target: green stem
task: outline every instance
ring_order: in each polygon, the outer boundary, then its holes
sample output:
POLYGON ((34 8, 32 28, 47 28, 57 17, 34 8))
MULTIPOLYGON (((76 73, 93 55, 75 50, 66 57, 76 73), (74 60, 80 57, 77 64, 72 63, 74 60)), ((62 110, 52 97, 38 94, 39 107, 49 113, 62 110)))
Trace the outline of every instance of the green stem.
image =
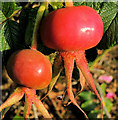
POLYGON ((32 43, 31 48, 33 49, 37 49, 37 37, 39 28, 40 22, 43 16, 45 9, 49 8, 48 7, 48 2, 45 2, 41 3, 41 5, 38 10, 35 23, 33 33, 32 43))

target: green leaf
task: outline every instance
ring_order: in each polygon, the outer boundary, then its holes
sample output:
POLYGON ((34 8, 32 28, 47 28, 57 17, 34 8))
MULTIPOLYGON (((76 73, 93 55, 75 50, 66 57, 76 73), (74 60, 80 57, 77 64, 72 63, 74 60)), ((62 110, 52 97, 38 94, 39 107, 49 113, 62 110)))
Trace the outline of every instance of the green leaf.
POLYGON ((110 112, 113 105, 113 104, 110 99, 106 98, 104 98, 106 109, 107 107, 108 112, 110 112))
POLYGON ((0 30, 0 49, 1 53, 2 51, 10 49, 10 48, 6 40, 5 41, 4 32, 4 24, 0 30))
POLYGON ((98 114, 99 114, 99 111, 97 110, 93 110, 89 112, 91 113, 88 114, 88 117, 92 120, 91 118, 92 118, 96 119, 98 114))
POLYGON ((21 37, 23 36, 20 36, 20 32, 21 33, 19 28, 19 24, 17 22, 10 20, 8 21, 7 21, 4 27, 4 32, 5 38, 8 43, 10 47, 10 48, 15 49, 19 49, 20 47, 20 49, 24 47, 23 41, 21 37))
POLYGON ((73 5, 76 6, 80 6, 83 2, 73 2, 73 5))
POLYGON ((85 101, 91 100, 95 97, 94 96, 91 92, 82 91, 79 95, 80 98, 85 101))
POLYGON ((106 32, 106 31, 116 16, 116 15, 118 12, 118 5, 113 2, 105 2, 103 5, 102 9, 101 10, 100 15, 103 21, 104 27, 104 32, 106 32))
POLYGON ((105 93, 106 88, 106 84, 104 83, 102 83, 100 87, 104 96, 106 95, 106 91, 105 93))
POLYGON ((20 9, 22 7, 17 7, 16 3, 14 2, 2 2, 2 11, 6 18, 10 17, 14 11, 20 9))
POLYGON ((102 40, 101 41, 98 46, 100 49, 108 49, 108 48, 113 46, 117 44, 118 42, 118 33, 117 35, 118 29, 118 13, 117 15, 113 20, 111 24, 108 29, 104 35, 102 40))
POLYGON ((17 115, 11 120, 26 120, 21 116, 17 116, 17 115))
MULTIPOLYGON (((20 31, 20 35, 22 36, 22 41, 24 41, 24 45, 29 46, 29 44, 25 43, 26 41, 25 40, 26 30, 29 20, 28 21, 28 16, 30 12, 31 8, 23 8, 19 16, 19 25, 20 29, 19 27, 20 31)), ((33 33, 29 33, 29 37, 31 34, 33 33)), ((31 24, 32 24, 32 23, 31 22, 31 24)))
POLYGON ((75 5, 73 6, 78 6, 83 5, 91 7, 97 11, 99 13, 101 5, 102 5, 102 2, 96 2, 98 1, 94 2, 84 2, 86 0, 83 0, 83 2, 82 1, 80 2, 76 2, 72 3, 75 5))
POLYGON ((25 37, 25 41, 26 45, 29 45, 27 46, 31 45, 32 40, 33 32, 34 27, 36 18, 38 8, 33 8, 35 9, 31 9, 29 13, 28 20, 28 24, 26 30, 25 37))
POLYGON ((86 111, 90 111, 94 109, 96 107, 96 103, 91 100, 90 100, 88 101, 87 101, 81 104, 81 108, 85 109, 86 111))
MULTIPOLYGON (((0 51, 3 51, 9 49, 9 46, 5 39, 4 34, 4 24, 3 26, 1 25, 0 24, 1 29, 0 27, 0 51)), ((0 21, 2 21, 6 19, 6 18, 0 9, 0 21)))
POLYGON ((6 19, 6 18, 1 10, 0 11, 0 22, 6 19))

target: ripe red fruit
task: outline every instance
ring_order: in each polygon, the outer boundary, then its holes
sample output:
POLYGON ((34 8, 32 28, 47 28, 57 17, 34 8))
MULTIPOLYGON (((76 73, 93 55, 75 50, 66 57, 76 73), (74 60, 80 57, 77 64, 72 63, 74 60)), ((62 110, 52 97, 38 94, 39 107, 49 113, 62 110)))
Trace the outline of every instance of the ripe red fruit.
POLYGON ((69 7, 56 10, 48 14, 44 19, 41 26, 41 37, 43 42, 47 47, 58 50, 63 51, 70 51, 85 50, 93 47, 99 43, 102 37, 103 33, 103 23, 101 18, 97 12, 93 9, 91 7, 85 6, 78 6, 76 7, 69 7))
MULTIPOLYGON (((75 60, 78 70, 79 68, 80 78, 81 89, 80 93, 84 88, 87 81, 101 102, 103 108, 103 103, 97 91, 93 80, 88 67, 85 55, 85 50, 86 50, 95 46, 99 43, 102 37, 103 33, 103 23, 101 18, 97 12, 93 9, 87 6, 79 6, 75 7, 71 6, 73 7, 69 7, 56 10, 50 13, 46 16, 42 22, 40 30, 40 33, 42 41, 47 47, 60 51, 59 56, 59 58, 62 58, 64 62, 65 74, 66 77, 68 94, 71 101, 74 104, 83 112, 86 117, 87 118, 88 118, 86 114, 84 112, 79 106, 76 102, 73 95, 71 81, 74 64, 75 60)), ((59 61, 58 63, 59 65, 62 61, 61 59, 59 64, 59 61)), ((54 80, 53 83, 55 83, 54 80)), ((53 86, 49 87, 52 88, 52 87, 53 86)))
POLYGON ((7 66, 7 71, 9 75, 13 81, 24 86, 29 87, 35 89, 42 89, 48 86, 51 80, 52 76, 52 68, 50 63, 47 57, 38 51, 30 49, 26 49, 24 50, 18 51, 12 54, 8 61, 7 66))

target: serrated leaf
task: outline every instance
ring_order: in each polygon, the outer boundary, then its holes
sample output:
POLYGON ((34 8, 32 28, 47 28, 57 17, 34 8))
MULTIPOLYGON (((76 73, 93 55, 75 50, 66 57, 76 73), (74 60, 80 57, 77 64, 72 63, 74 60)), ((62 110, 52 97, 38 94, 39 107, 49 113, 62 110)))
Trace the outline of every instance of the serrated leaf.
POLYGON ((80 6, 83 2, 73 2, 73 5, 76 6, 80 6))
POLYGON ((15 49, 19 49, 20 47, 20 49, 24 47, 24 45, 21 37, 23 36, 20 36, 20 32, 19 25, 17 22, 10 20, 8 21, 7 21, 4 28, 4 32, 5 38, 8 43, 10 47, 10 48, 15 49))
MULTIPOLYGON (((3 51, 9 49, 9 46, 5 39, 4 34, 4 24, 3 27, 1 23, 0 24, 0 51, 3 51)), ((2 22, 2 21, 6 19, 6 18, 0 9, 0 22, 2 22)))
POLYGON ((1 22, 6 19, 6 18, 1 10, 0 11, 0 22, 1 22))
POLYGON ((10 49, 10 48, 6 40, 5 41, 4 32, 4 24, 0 30, 0 51, 2 51, 10 49))
POLYGON ((14 11, 20 9, 22 7, 18 7, 15 2, 2 2, 2 11, 6 18, 10 17, 14 11))
POLYGON ((94 2, 85 2, 85 0, 82 1, 84 2, 80 1, 82 2, 76 2, 72 3, 75 5, 73 6, 78 6, 83 5, 91 7, 97 11, 99 13, 101 5, 102 5, 102 2, 96 2, 98 1, 94 2))
POLYGON ((91 100, 90 100, 88 101, 87 101, 81 104, 81 108, 85 109, 86 111, 90 111, 94 109, 96 107, 96 103, 91 100))
POLYGON ((100 13, 101 18, 102 18, 104 26, 104 32, 106 32, 106 31, 114 19, 116 15, 118 12, 118 5, 112 2, 108 2, 104 3, 104 4, 100 13))
POLYGON ((118 42, 118 33, 117 35, 118 29, 118 15, 117 15, 112 22, 108 29, 104 35, 102 40, 101 41, 98 46, 98 48, 103 49, 107 49, 111 46, 113 46, 117 44, 118 42))

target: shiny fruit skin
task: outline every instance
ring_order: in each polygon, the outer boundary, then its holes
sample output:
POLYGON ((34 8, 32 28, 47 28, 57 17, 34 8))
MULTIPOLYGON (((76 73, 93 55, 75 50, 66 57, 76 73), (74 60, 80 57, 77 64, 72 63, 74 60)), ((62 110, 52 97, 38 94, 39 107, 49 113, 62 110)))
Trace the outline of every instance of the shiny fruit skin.
POLYGON ((52 76, 52 68, 50 63, 47 57, 38 51, 30 49, 23 49, 25 50, 18 51, 12 54, 8 61, 7 66, 7 70, 8 74, 14 82, 15 82, 21 85, 35 89, 42 89, 48 86, 51 80, 52 76))
POLYGON ((77 7, 72 7, 62 8, 54 11, 50 13, 46 16, 42 22, 40 30, 40 33, 42 41, 47 47, 58 50, 63 51, 71 51, 86 50, 95 46, 99 43, 103 35, 103 24, 102 20, 100 16, 93 8, 86 6, 75 6, 77 7))

